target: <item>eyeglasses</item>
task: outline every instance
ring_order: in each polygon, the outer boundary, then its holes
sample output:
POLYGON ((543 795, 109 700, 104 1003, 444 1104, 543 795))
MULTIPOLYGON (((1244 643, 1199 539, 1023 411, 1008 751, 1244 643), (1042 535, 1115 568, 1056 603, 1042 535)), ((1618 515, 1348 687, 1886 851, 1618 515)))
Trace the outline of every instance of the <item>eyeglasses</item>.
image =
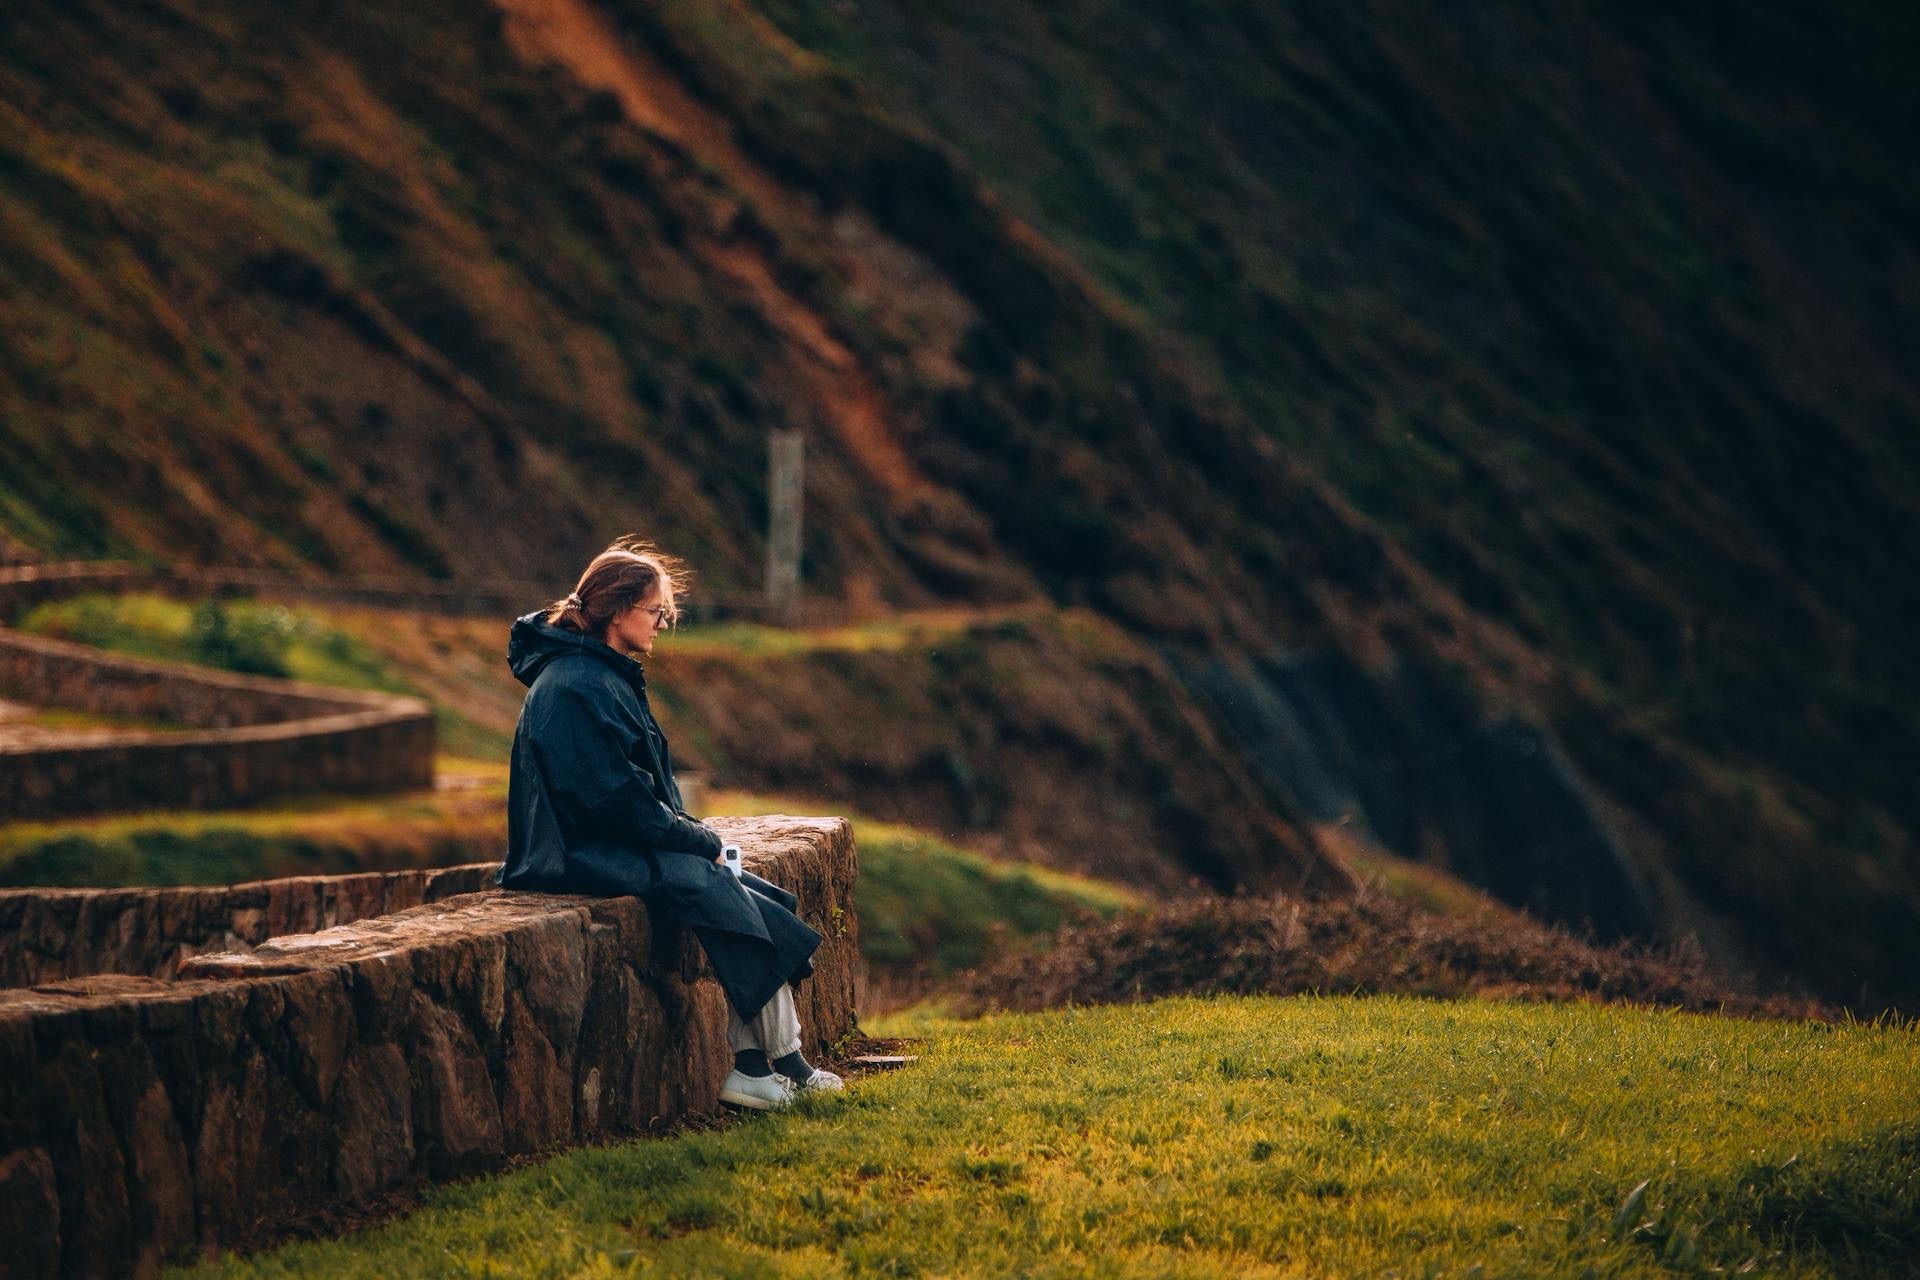
POLYGON ((641 608, 642 612, 653 617, 657 626, 671 626, 675 620, 676 614, 665 602, 655 606, 641 608))

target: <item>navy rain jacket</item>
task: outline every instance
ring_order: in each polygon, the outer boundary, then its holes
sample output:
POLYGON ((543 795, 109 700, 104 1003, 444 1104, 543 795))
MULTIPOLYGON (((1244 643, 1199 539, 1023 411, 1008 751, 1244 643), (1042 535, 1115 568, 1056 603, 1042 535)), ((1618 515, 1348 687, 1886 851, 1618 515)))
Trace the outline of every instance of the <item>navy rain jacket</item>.
POLYGON ((810 958, 821 936, 797 916, 794 896, 749 872, 738 879, 713 861, 723 845, 718 835, 684 811, 666 740, 650 711, 641 664, 589 636, 547 624, 538 612, 517 619, 510 632, 507 655, 513 674, 530 689, 520 712, 512 748, 508 802, 508 852, 496 881, 508 889, 642 896, 653 913, 692 925, 729 1000, 744 1019, 752 1019, 783 982, 796 982, 811 972, 810 958))

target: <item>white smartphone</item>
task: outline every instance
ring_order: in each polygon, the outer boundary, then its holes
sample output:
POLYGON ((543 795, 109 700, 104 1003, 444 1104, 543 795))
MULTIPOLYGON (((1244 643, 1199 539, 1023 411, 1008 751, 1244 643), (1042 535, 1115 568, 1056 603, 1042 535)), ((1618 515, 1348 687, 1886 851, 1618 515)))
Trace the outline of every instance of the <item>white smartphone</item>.
POLYGON ((725 844, 722 850, 721 864, 737 878, 742 874, 742 854, 740 846, 736 844, 725 844))

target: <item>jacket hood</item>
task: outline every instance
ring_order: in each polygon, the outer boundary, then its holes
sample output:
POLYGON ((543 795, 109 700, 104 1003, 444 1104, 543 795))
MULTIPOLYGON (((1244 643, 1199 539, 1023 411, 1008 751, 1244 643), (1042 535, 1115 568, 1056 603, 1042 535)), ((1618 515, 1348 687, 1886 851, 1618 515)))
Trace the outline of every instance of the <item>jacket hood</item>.
POLYGON ((590 636, 548 624, 544 620, 544 609, 519 617, 512 625, 507 648, 507 661, 512 672, 523 685, 531 686, 542 671, 555 659, 568 654, 586 654, 611 665, 627 679, 643 688, 645 683, 640 664, 590 636))

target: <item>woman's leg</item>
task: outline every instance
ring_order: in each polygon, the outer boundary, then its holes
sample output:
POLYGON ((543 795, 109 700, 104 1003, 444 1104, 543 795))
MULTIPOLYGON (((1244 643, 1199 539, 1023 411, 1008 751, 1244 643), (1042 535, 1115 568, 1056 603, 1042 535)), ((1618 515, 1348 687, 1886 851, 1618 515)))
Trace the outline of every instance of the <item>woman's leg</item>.
POLYGON ((783 983, 752 1020, 741 1020, 729 1004, 728 1015, 729 1043, 735 1054, 735 1070, 750 1076, 759 1076, 768 1071, 786 1077, 802 1090, 837 1091, 843 1086, 840 1076, 812 1067, 801 1052, 801 1031, 791 987, 783 983))
POLYGON ((763 1052, 770 1061, 799 1051, 801 1044, 801 1031, 790 985, 782 984, 750 1022, 741 1019, 729 1002, 728 1009, 728 1035, 730 1046, 736 1055, 753 1051, 763 1052))
POLYGON ((742 1020, 728 1000, 727 1005, 727 1034, 734 1056, 734 1068, 723 1083, 719 1096, 721 1101, 757 1110, 776 1109, 788 1105, 796 1095, 796 1085, 790 1073, 775 1068, 788 1057, 799 1058, 800 1033, 790 988, 783 985, 752 1019, 742 1020), (785 1056, 769 1051, 781 1049, 791 1043, 791 1052, 785 1056))

